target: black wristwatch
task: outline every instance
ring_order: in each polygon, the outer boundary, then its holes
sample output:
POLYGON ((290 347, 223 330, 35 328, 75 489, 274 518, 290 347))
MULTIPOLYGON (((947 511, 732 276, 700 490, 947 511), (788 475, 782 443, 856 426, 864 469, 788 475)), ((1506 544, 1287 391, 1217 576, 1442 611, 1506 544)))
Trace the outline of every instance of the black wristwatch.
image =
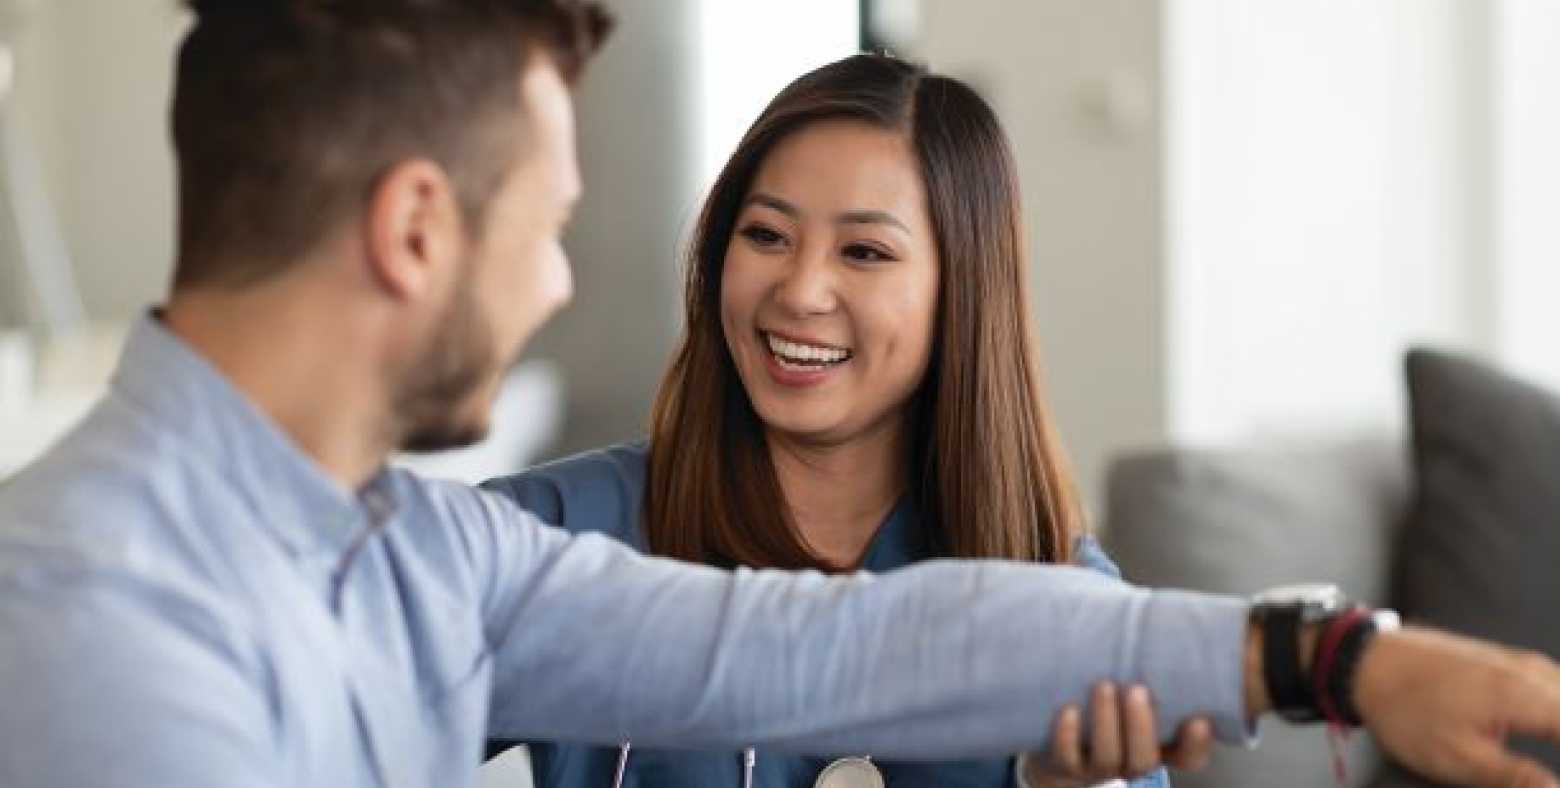
POLYGON ((1350 606, 1338 586, 1323 584, 1283 586, 1263 592, 1254 598, 1251 613, 1253 623, 1261 629, 1263 643, 1263 678, 1276 713, 1285 720, 1295 723, 1319 722, 1324 718, 1321 706, 1316 698, 1312 676, 1301 667, 1301 632, 1309 626, 1320 627, 1350 606))

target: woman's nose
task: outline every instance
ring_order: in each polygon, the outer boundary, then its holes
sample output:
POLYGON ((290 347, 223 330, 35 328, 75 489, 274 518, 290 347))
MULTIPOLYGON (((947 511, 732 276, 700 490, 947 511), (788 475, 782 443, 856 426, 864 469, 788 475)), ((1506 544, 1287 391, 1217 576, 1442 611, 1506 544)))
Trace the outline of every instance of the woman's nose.
POLYGON ((838 301, 836 269, 830 257, 830 249, 821 245, 802 245, 790 260, 781 279, 775 287, 774 297, 781 307, 798 317, 829 313, 835 309, 838 301))

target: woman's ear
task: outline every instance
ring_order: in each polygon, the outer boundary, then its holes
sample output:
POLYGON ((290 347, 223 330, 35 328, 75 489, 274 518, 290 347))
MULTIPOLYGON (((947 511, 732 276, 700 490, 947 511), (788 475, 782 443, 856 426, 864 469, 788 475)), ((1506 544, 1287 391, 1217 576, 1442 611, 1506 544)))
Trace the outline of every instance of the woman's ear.
POLYGON ((365 210, 363 225, 366 260, 371 276, 393 299, 416 300, 441 291, 453 278, 465 244, 465 228, 453 185, 443 167, 429 160, 415 159, 397 164, 376 182, 365 210))

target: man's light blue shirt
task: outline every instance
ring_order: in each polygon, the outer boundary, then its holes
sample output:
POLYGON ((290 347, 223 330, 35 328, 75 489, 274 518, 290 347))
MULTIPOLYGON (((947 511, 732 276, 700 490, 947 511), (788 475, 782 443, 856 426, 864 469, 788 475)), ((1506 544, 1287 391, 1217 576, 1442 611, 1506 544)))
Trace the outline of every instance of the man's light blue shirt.
POLYGON ((341 489, 199 355, 149 317, 136 328, 107 398, 63 444, 0 489, 0 786, 469 786, 486 737, 716 748, 756 745, 788 752, 873 752, 887 757, 958 758, 1016 752, 1045 743, 1054 711, 1100 680, 1143 681, 1155 690, 1163 731, 1191 713, 1209 713, 1225 740, 1243 740, 1240 658, 1247 612, 1237 599, 1131 589, 1082 569, 939 561, 902 571, 831 579, 814 573, 728 572, 648 558, 598 535, 571 536, 484 492, 387 469, 355 494, 341 489))

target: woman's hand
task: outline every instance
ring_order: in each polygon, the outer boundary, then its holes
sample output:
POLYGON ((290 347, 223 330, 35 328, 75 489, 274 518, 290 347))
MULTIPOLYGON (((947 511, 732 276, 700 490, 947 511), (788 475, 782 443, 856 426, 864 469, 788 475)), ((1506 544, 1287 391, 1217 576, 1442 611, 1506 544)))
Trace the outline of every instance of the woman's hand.
POLYGON ((1115 685, 1107 683, 1097 686, 1090 701, 1091 717, 1086 745, 1083 716, 1077 706, 1066 706, 1059 714, 1053 729, 1053 740, 1049 752, 1026 753, 1019 761, 1027 788, 1081 788, 1116 779, 1133 779, 1145 775, 1162 764, 1187 771, 1203 768, 1209 759, 1213 742, 1211 721, 1197 717, 1182 724, 1172 745, 1161 747, 1150 697, 1145 687, 1135 685, 1122 694, 1115 685))

